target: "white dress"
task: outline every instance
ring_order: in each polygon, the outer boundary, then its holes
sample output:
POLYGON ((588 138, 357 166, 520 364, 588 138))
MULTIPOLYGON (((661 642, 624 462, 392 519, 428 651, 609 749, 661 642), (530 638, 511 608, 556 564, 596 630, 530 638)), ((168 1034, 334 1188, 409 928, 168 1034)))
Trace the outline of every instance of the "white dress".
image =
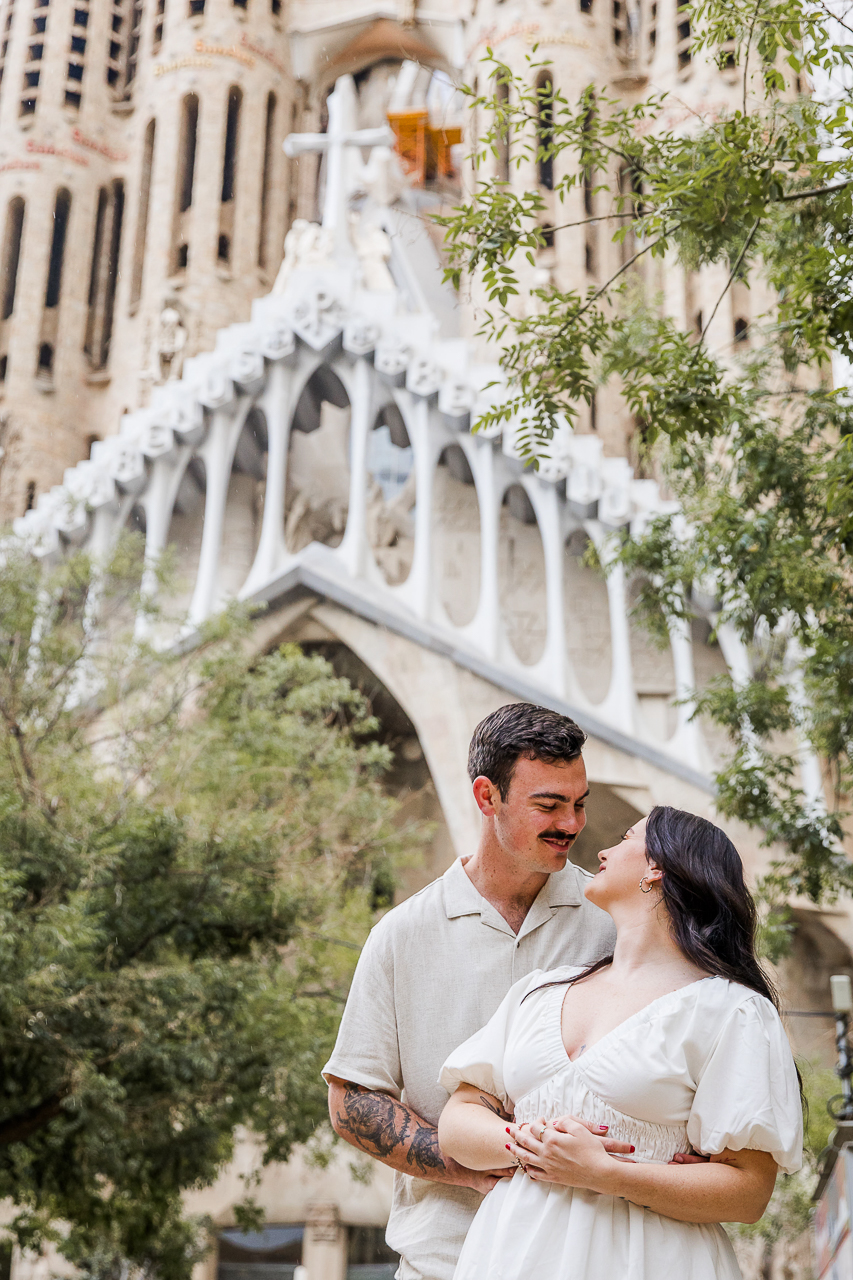
MULTIPOLYGON (((610 1138, 635 1144, 637 1160, 667 1163, 678 1152, 720 1153, 725 1149, 767 1150, 785 1173, 796 1172, 802 1161, 802 1118, 793 1058, 780 1018, 770 1002, 747 988, 717 977, 705 978, 659 998, 614 1029, 572 1062, 561 1039, 561 1012, 567 986, 539 987, 582 971, 569 967, 531 974, 514 985, 489 1023, 448 1057, 439 1078, 449 1093, 465 1082, 499 1098, 518 1123, 568 1114, 609 1127, 610 1138)), ((618 1198, 531 1180, 520 1171, 500 1183, 485 1197, 467 1236, 453 1280, 707 1280, 735 1280, 742 1276, 723 1226, 679 1222, 618 1198)))

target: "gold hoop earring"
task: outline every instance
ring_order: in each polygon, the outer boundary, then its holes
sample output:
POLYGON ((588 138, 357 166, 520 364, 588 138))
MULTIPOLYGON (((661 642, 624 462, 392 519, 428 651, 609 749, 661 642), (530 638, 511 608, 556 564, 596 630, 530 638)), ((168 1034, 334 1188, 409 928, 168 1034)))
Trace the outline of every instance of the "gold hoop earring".
POLYGON ((648 893, 652 891, 653 886, 652 882, 648 884, 648 887, 644 887, 648 878, 649 877, 644 876, 639 883, 639 887, 643 893, 648 893))

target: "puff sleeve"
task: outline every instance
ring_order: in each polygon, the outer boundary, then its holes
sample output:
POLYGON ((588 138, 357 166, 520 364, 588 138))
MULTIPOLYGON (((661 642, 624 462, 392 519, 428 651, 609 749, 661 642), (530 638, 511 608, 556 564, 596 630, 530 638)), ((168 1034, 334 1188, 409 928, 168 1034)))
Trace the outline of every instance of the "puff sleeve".
POLYGON ((488 1023, 451 1053, 440 1070, 439 1082, 450 1095, 463 1083, 470 1084, 499 1099, 506 1111, 511 1112, 514 1106, 507 1093, 504 1077, 504 1059, 508 1038, 522 1001, 527 994, 542 983, 543 970, 535 970, 513 985, 488 1023))
POLYGON ((767 1151, 786 1174, 795 1173, 802 1165, 803 1128, 802 1111, 794 1061, 788 1040, 776 1009, 764 998, 755 994, 739 1004, 729 1013, 699 1078, 687 1125, 688 1138, 695 1150, 706 1155, 720 1154, 724 1149, 767 1151))

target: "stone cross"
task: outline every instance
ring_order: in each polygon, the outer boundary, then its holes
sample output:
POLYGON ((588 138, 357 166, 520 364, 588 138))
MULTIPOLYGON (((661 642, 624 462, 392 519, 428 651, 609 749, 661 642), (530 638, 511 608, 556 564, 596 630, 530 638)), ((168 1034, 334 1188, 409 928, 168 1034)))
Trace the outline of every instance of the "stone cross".
POLYGON ((291 158, 310 153, 327 154, 326 182, 322 226, 333 233, 337 255, 348 257, 353 253, 348 234, 348 198, 350 194, 346 158, 346 148, 369 148, 393 145, 394 135, 389 126, 362 130, 356 128, 357 93, 352 76, 346 75, 339 78, 328 100, 328 128, 325 134, 289 134, 282 145, 286 155, 291 158))

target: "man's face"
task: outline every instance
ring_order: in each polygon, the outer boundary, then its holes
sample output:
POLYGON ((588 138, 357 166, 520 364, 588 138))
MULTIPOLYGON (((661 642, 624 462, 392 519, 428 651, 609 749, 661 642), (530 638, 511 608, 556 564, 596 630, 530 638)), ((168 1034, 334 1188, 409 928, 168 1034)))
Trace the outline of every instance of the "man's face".
POLYGON ((501 801, 498 789, 485 779, 477 779, 474 788, 481 810, 494 819, 495 836, 511 860, 525 864, 532 871, 549 874, 565 868, 570 850, 586 821, 585 802, 589 792, 584 762, 581 757, 569 762, 550 763, 520 758, 516 764, 506 799, 501 801))

